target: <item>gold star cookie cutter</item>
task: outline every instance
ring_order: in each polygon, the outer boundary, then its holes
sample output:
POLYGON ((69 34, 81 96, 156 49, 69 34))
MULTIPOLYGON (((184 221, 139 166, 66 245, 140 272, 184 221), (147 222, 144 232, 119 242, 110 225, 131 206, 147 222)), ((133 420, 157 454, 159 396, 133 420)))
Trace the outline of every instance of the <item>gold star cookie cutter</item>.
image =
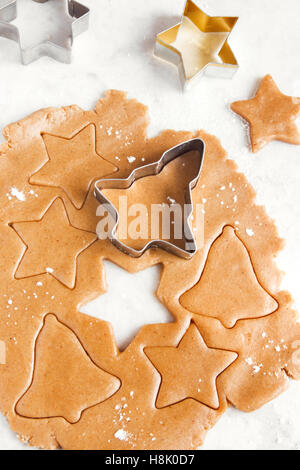
MULTIPOLYGON (((204 156, 204 142, 198 138, 194 138, 175 146, 164 152, 158 161, 137 168, 125 179, 100 179, 95 182, 94 189, 94 195, 101 204, 104 204, 106 210, 112 218, 113 224, 109 229, 108 237, 113 245, 126 254, 136 258, 140 257, 150 248, 161 248, 181 258, 190 259, 197 252, 197 246, 190 223, 190 219, 193 212, 193 207, 191 191, 196 185, 199 179, 201 173, 204 156), (182 248, 171 242, 165 239, 159 239, 151 240, 140 250, 135 249, 125 244, 118 238, 116 234, 120 218, 118 211, 109 199, 101 192, 105 189, 127 189, 131 187, 135 181, 148 176, 154 176, 159 174, 167 164, 179 157, 193 151, 197 153, 198 159, 197 174, 189 183, 185 190, 184 225, 184 231, 183 235, 185 243, 185 248, 182 248)), ((102 234, 97 232, 98 238, 102 239, 102 234)))
POLYGON ((239 67, 238 63, 228 43, 228 38, 239 17, 212 17, 203 12, 193 1, 187 0, 185 6, 184 12, 180 22, 174 26, 159 33, 156 38, 154 54, 161 59, 177 66, 179 73, 183 89, 188 89, 205 75, 221 78, 232 78, 239 67))

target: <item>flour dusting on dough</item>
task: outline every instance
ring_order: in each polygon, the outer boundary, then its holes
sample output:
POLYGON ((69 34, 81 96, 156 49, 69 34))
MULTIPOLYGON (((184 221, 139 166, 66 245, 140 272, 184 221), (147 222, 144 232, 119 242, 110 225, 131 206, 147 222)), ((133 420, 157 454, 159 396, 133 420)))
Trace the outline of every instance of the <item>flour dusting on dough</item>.
POLYGON ((132 435, 123 429, 120 429, 114 434, 115 438, 116 438, 122 441, 128 441, 128 440, 131 436, 132 435))
POLYGON ((25 196, 23 192, 18 190, 16 187, 12 187, 10 191, 11 195, 15 197, 20 201, 24 201, 26 200, 25 196))

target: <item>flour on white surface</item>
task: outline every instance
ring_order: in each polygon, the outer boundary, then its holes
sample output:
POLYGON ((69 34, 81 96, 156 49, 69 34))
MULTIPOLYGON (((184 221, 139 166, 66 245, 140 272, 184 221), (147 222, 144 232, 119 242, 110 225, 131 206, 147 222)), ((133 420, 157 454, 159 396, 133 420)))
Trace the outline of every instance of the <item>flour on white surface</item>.
POLYGON ((155 296, 155 291, 158 286, 161 268, 158 266, 154 266, 133 274, 108 261, 104 261, 107 283, 107 292, 96 299, 80 307, 81 312, 100 319, 108 321, 112 324, 115 337, 118 346, 122 350, 126 347, 138 332, 141 327, 147 324, 164 323, 175 321, 169 312, 155 296))

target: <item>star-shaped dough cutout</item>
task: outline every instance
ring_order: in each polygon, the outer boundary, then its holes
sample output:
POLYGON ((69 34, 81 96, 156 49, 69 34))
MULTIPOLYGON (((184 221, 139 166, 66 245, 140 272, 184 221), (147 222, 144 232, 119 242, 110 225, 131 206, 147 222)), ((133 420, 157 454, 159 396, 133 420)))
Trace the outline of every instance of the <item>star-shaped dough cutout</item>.
POLYGON ((236 101, 231 104, 231 109, 238 114, 248 122, 250 126, 250 135, 252 150, 254 153, 258 151, 268 143, 273 140, 278 140, 289 143, 300 145, 300 133, 294 120, 300 115, 300 98, 284 95, 278 88, 271 75, 266 75, 262 80, 254 98, 248 100, 236 101))
POLYGON ((95 126, 90 124, 71 138, 65 138, 48 134, 43 134, 43 138, 48 154, 48 161, 35 173, 31 177, 29 181, 32 184, 43 185, 62 188, 70 199, 76 208, 80 209, 83 205, 92 182, 96 179, 109 175, 118 170, 115 166, 98 155, 95 148, 95 126))
POLYGON ((95 234, 75 228, 70 224, 63 201, 58 198, 51 205, 40 220, 13 223, 12 226, 27 247, 14 275, 17 279, 24 278, 47 273, 52 275, 59 281, 70 289, 74 288, 76 279, 76 263, 78 255, 94 242, 97 238, 95 234))
POLYGON ((217 377, 238 357, 235 352, 211 348, 207 347, 196 325, 192 323, 176 348, 172 347, 149 347, 144 350, 147 356, 155 367, 160 373, 162 380, 157 399, 156 406, 160 408, 176 403, 188 398, 192 398, 216 410, 219 406, 219 400, 216 381, 217 377))

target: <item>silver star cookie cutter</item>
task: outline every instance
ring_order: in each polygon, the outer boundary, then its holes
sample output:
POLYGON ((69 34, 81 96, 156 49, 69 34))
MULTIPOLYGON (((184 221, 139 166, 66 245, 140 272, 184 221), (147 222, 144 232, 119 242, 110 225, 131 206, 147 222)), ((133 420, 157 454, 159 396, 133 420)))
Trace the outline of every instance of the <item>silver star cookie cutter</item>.
MULTIPOLYGON (((108 212, 113 219, 113 225, 108 234, 111 243, 124 253, 136 258, 140 257, 144 252, 150 248, 161 248, 178 256, 189 260, 197 251, 197 246, 189 220, 193 212, 193 208, 191 191, 196 185, 199 179, 202 167, 204 156, 204 143, 200 138, 195 138, 182 143, 164 152, 161 158, 156 162, 136 168, 126 179, 100 179, 95 182, 94 189, 94 195, 101 204, 104 204, 108 212), (186 250, 166 240, 161 239, 151 240, 141 249, 137 250, 125 244, 117 237, 116 233, 119 222, 119 214, 115 206, 104 195, 102 191, 105 189, 127 189, 131 187, 134 182, 142 178, 159 174, 167 164, 179 157, 192 151, 198 152, 199 160, 199 164, 197 174, 194 179, 190 181, 185 191, 184 231, 184 236, 186 244, 186 250)), ((101 238, 99 232, 97 238, 101 238)))
MULTIPOLYGON (((88 29, 89 21, 89 9, 75 0, 66 0, 67 14, 69 17, 70 31, 67 35, 66 45, 59 41, 55 42, 55 37, 44 41, 31 47, 23 48, 21 42, 19 29, 14 25, 10 23, 17 18, 17 0, 0 0, 0 36, 15 41, 19 46, 22 64, 27 65, 43 56, 48 56, 58 61, 65 63, 71 63, 71 58, 72 46, 74 38, 88 29)), ((49 0, 32 0, 39 3, 45 3, 49 0)))

